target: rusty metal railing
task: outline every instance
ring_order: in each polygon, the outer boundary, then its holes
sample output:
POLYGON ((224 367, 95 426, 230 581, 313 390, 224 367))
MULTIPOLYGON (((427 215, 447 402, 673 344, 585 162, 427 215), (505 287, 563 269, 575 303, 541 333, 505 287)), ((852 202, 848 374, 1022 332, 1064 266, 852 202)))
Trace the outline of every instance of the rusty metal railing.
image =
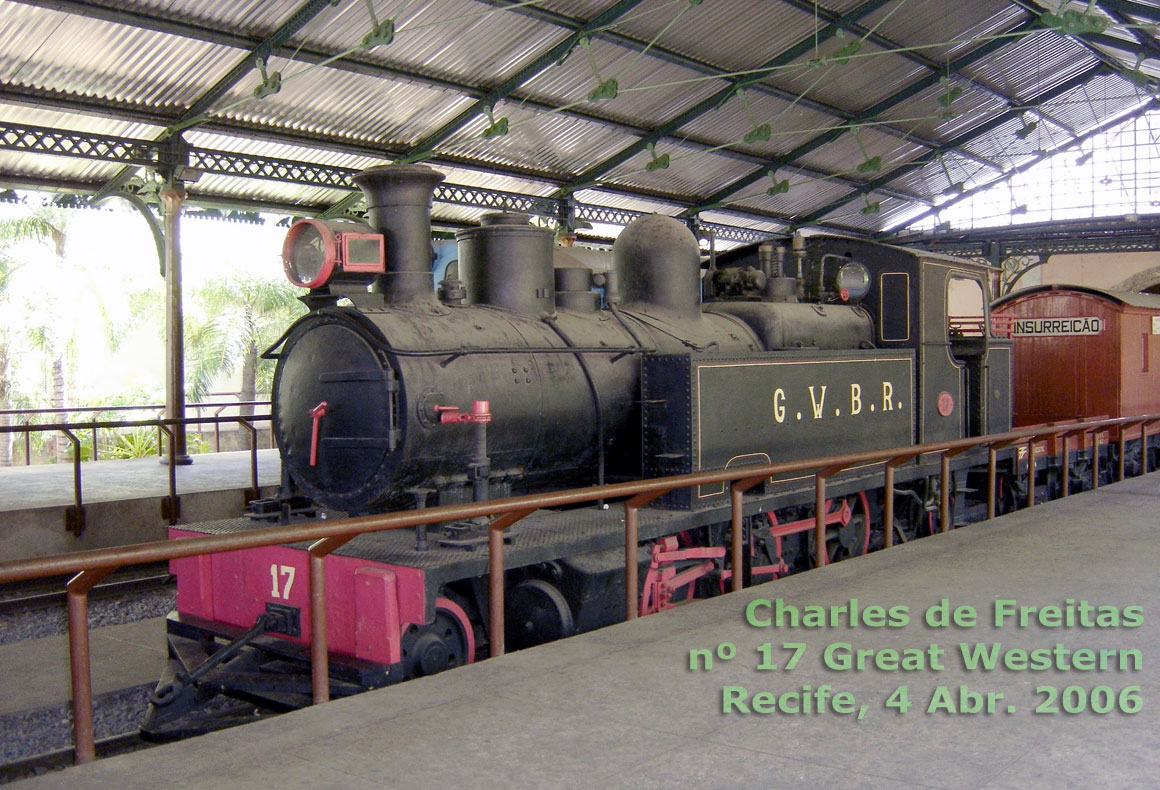
MULTIPOLYGON (((325 596, 325 556, 358 535, 483 516, 492 518, 489 524, 489 635, 493 657, 504 653, 504 530, 537 510, 605 500, 623 499, 625 534, 626 619, 634 619, 638 613, 637 564, 638 509, 668 492, 686 487, 726 482, 730 484, 732 516, 730 554, 734 569, 742 566, 744 492, 771 477, 807 471, 815 477, 815 503, 824 503, 828 478, 852 466, 883 464, 886 491, 893 490, 893 473, 900 465, 926 454, 939 454, 942 497, 940 504, 941 531, 949 530, 950 458, 979 447, 988 449, 988 518, 995 515, 997 451, 1026 443, 1029 480, 1034 481, 1035 443, 1069 432, 1087 434, 1116 433, 1122 459, 1128 431, 1139 427, 1142 443, 1143 473, 1149 472, 1146 449, 1149 426, 1160 421, 1160 413, 1056 426, 1039 426, 989 436, 847 454, 822 458, 685 474, 676 476, 379 515, 269 527, 238 533, 186 538, 0 563, 0 583, 76 573, 68 585, 71 675, 76 763, 95 760, 92 718, 90 657, 88 647, 87 592, 95 583, 118 567, 311 540, 310 563, 313 699, 316 704, 329 700, 329 664, 325 596)), ((816 565, 827 565, 825 508, 817 505, 815 519, 816 565)), ((884 522, 887 548, 892 544, 893 495, 884 496, 884 522)), ((742 589, 743 573, 732 573, 732 591, 742 589)), ((1028 505, 1034 504, 1034 485, 1029 485, 1028 505)), ((1098 444, 1092 460, 1098 475, 1098 444)), ((1121 462, 1119 480, 1125 471, 1121 462)))
POLYGON ((73 492, 74 504, 65 508, 65 528, 78 537, 83 533, 86 523, 82 489, 82 464, 79 438, 75 431, 79 428, 91 429, 95 437, 97 430, 146 427, 155 428, 170 440, 164 443, 168 457, 168 495, 162 504, 162 515, 171 525, 176 524, 180 509, 177 487, 173 435, 176 429, 184 430, 192 425, 214 424, 215 428, 222 423, 237 424, 250 435, 250 478, 249 499, 257 499, 260 494, 258 479, 257 446, 257 430, 253 422, 270 422, 271 414, 246 416, 188 417, 184 419, 148 419, 144 420, 45 424, 0 426, 0 434, 36 431, 61 432, 68 438, 73 447, 73 492))
MULTIPOLYGON (((0 417, 14 417, 20 419, 19 425, 9 426, 25 429, 20 431, 24 436, 24 465, 31 465, 32 459, 31 435, 38 432, 63 432, 59 425, 67 425, 67 431, 91 430, 93 462, 99 460, 100 451, 97 431, 106 429, 109 423, 92 420, 84 421, 66 421, 62 423, 36 423, 28 421, 31 415, 68 415, 85 414, 95 417, 101 414, 123 412, 152 412, 160 419, 165 409, 164 405, 146 404, 142 405, 97 406, 28 409, 14 409, 0 410, 0 417)), ((186 409, 195 412, 200 419, 203 409, 214 409, 214 417, 221 416, 223 411, 232 408, 268 408, 272 403, 268 400, 261 401, 195 402, 186 404, 186 409)), ((220 425, 215 424, 215 450, 221 452, 220 425)), ((79 454, 80 439, 69 436, 75 455, 79 454)), ((158 430, 158 456, 164 455, 161 440, 164 431, 158 430)), ((118 422, 115 427, 130 427, 127 422, 118 422)), ((271 432, 271 447, 273 447, 273 436, 271 432)), ((242 415, 253 419, 253 415, 242 415)))

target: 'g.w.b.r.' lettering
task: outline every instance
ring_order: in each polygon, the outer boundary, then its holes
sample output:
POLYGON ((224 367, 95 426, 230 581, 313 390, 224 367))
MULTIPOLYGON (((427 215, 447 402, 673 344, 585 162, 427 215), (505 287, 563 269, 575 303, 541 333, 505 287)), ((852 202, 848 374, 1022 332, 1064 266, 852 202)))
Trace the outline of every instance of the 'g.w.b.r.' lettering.
POLYGON ((772 409, 775 422, 780 424, 787 421, 816 420, 846 416, 856 417, 878 412, 894 412, 902 409, 902 403, 895 400, 894 384, 885 380, 881 384, 881 401, 876 400, 872 390, 866 394, 861 383, 850 383, 847 393, 843 388, 832 394, 830 385, 807 385, 802 392, 789 392, 784 388, 775 388, 772 397, 772 409))

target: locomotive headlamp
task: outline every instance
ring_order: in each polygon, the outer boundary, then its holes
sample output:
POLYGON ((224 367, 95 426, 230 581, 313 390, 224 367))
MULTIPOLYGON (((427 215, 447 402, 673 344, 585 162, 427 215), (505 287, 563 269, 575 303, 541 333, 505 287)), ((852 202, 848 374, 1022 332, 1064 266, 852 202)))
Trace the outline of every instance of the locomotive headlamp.
POLYGON ((334 279, 366 281, 369 275, 386 273, 384 237, 364 224, 347 220, 324 220, 308 218, 297 221, 288 231, 283 248, 283 264, 287 277, 296 286, 313 289, 319 288, 334 279))
POLYGON ((835 287, 841 295, 844 301, 857 301, 865 297, 870 288, 871 282, 870 274, 866 266, 857 262, 849 262, 842 265, 838 270, 835 280, 835 287))

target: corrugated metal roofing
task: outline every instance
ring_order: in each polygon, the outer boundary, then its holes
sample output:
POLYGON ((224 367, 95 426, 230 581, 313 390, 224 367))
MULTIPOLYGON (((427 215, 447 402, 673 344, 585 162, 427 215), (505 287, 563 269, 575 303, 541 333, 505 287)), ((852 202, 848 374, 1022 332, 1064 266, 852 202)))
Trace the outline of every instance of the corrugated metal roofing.
POLYGON ((642 55, 637 51, 595 38, 590 43, 590 59, 583 46, 575 48, 564 62, 550 68, 528 83, 523 92, 549 104, 562 105, 577 103, 600 115, 647 126, 658 125, 687 107, 721 89, 724 85, 720 81, 707 78, 696 71, 642 55), (610 100, 590 102, 587 97, 599 84, 615 78, 618 88, 617 95, 610 100))
POLYGON ((964 72, 1002 91, 1018 101, 1031 100, 1045 91, 1096 65, 1098 59, 1079 44, 1052 31, 1042 31, 1022 36, 975 66, 966 68, 964 72))
POLYGON ((734 159, 715 153, 676 144, 663 144, 655 148, 657 156, 668 156, 670 163, 667 168, 648 170, 652 157, 648 152, 643 152, 610 172, 604 183, 621 187, 635 187, 656 193, 672 194, 688 200, 695 200, 698 196, 710 194, 748 173, 752 166, 734 159))
POLYGON ((908 2, 904 8, 892 3, 869 15, 861 24, 902 45, 914 47, 916 53, 930 60, 941 63, 954 58, 978 45, 979 40, 1009 29, 1026 17, 1026 13, 1008 0, 972 0, 968 2, 953 0, 933 0, 929 2, 908 2))
POLYGON ((614 29, 644 41, 651 41, 659 30, 665 30, 657 43, 676 52, 716 65, 730 72, 745 71, 770 60, 814 31, 814 16, 792 6, 775 3, 756 4, 750 0, 716 0, 693 7, 687 0, 649 0, 616 24, 614 29))
MULTIPOLYGON (((820 221, 851 231, 877 231, 944 199, 950 185, 999 177, 982 158, 1007 171, 1125 112, 1135 110, 1157 92, 1151 60, 1135 75, 1138 33, 1113 20, 1104 38, 1082 40, 1059 30, 1030 28, 1036 16, 1028 2, 923 0, 790 0, 640 0, 540 0, 435 0, 374 5, 379 22, 396 13, 393 40, 364 48, 373 19, 363 0, 88 0, 0 0, 0 185, 52 184, 98 191, 130 161, 159 157, 168 126, 193 146, 245 159, 225 175, 208 173, 189 189, 194 197, 318 210, 349 195, 347 189, 274 166, 288 160, 344 171, 399 158, 429 162, 447 174, 449 185, 560 200, 574 189, 579 203, 633 211, 700 212, 701 220, 767 230, 820 221), (259 54, 279 89, 257 99, 259 54), (617 80, 616 96, 589 94, 610 77, 617 80), (577 33, 599 15, 604 23, 581 41, 577 33), (788 65, 766 72, 752 71, 776 59, 788 65), (835 134, 853 120, 861 132, 835 134), (645 166, 667 154, 668 168, 645 166), (880 156, 880 169, 858 166, 880 156), (767 193, 785 179, 791 190, 767 193), (487 110, 477 101, 491 90, 487 110)), ((435 213, 446 222, 472 222, 484 209, 443 204, 435 213)))
POLYGON ((84 19, 65 13, 4 3, 5 24, 0 29, 0 51, 6 54, 0 61, 0 72, 5 84, 17 84, 37 89, 58 89, 70 94, 169 110, 181 109, 194 101, 204 88, 220 79, 245 52, 184 39, 176 50, 171 36, 118 24, 84 19))
POLYGON ((792 68, 777 71, 770 78, 770 82, 798 94, 804 94, 852 111, 862 110, 873 105, 904 88, 920 76, 924 76, 930 71, 902 57, 866 41, 860 43, 858 51, 850 55, 848 63, 842 64, 834 59, 842 48, 861 41, 857 36, 849 35, 844 38, 836 37, 822 43, 817 49, 798 59, 792 68))
MULTIPOLYGON (((566 30, 469 0, 432 0, 424 3, 404 4, 395 19, 395 39, 388 44, 369 50, 366 55, 369 60, 403 68, 411 68, 469 84, 476 84, 506 77, 567 36, 566 30)), ((343 51, 362 39, 372 25, 366 4, 347 2, 336 12, 324 15, 293 40, 329 51, 343 51)), ((385 19, 389 5, 376 15, 385 19)))
POLYGON ((784 100, 756 90, 747 90, 743 96, 734 96, 714 111, 703 115, 680 129, 680 133, 701 139, 734 142, 738 150, 750 151, 771 157, 788 152, 838 121, 834 116, 812 110, 800 103, 784 100), (770 125, 770 139, 745 142, 744 137, 758 125, 770 125))

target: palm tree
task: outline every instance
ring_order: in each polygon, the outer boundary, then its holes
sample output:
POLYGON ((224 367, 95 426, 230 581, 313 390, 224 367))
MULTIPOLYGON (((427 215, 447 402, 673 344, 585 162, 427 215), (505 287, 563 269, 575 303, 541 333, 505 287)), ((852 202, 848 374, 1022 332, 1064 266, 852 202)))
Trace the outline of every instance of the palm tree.
MULTIPOLYGON (((65 257, 68 217, 65 209, 54 205, 43 205, 26 216, 0 221, 0 238, 8 245, 29 241, 46 244, 53 254, 53 274, 46 273, 45 279, 52 281, 52 286, 45 289, 43 300, 34 314, 41 317, 41 321, 29 327, 28 338, 50 359, 51 373, 50 407, 63 409, 66 405, 68 383, 67 356, 74 332, 76 310, 65 310, 63 292, 76 283, 75 277, 67 275, 65 257)), ((58 436, 55 445, 55 453, 58 460, 67 460, 72 445, 64 436, 58 436)), ((5 369, 5 404, 11 401, 10 369, 5 369)), ((12 334, 8 334, 5 353, 11 353, 12 334)))
MULTIPOLYGON (((7 325, 0 324, 0 412, 8 410, 12 407, 13 394, 12 355, 11 337, 7 325)), ((12 273, 18 267, 15 261, 7 252, 7 240, 2 238, 3 228, 0 224, 0 263, 0 305, 4 305, 8 300, 8 284, 12 273)), ((11 466, 14 434, 8 433, 0 435, 0 466, 11 466)), ((13 424, 9 414, 0 414, 0 426, 8 426, 13 424)))
MULTIPOLYGON (((273 363, 259 358, 259 353, 276 340, 294 319, 305 312, 305 307, 297 300, 298 293, 288 282, 235 275, 229 278, 210 281, 195 295, 205 314, 204 322, 192 321, 188 324, 186 341, 188 358, 187 383, 191 399, 199 399, 205 395, 214 376, 231 373, 240 367, 241 383, 238 397, 242 402, 255 400, 259 385, 267 392, 272 378, 273 363)), ((253 407, 242 407, 242 415, 253 414, 253 407)))
MULTIPOLYGON (((63 270, 66 240, 67 216, 61 207, 45 205, 24 216, 0 221, 0 244, 3 248, 2 283, 0 287, 0 300, 7 300, 10 278, 20 266, 12 256, 12 248, 23 242, 46 243, 53 253, 55 268, 63 270)), ((51 361, 52 392, 50 403, 53 408, 63 408, 65 404, 67 379, 66 355, 69 338, 64 336, 61 324, 55 317, 56 290, 67 278, 54 276, 54 287, 47 289, 42 308, 35 311, 44 321, 29 328, 29 339, 46 353, 51 361)), ((0 333, 0 409, 9 409, 14 396, 12 370, 14 337, 11 326, 5 326, 0 333)), ((11 434, 0 444, 0 465, 11 465, 11 434)), ((66 457, 71 445, 63 436, 56 439, 56 453, 59 459, 66 457)), ((9 424, 6 417, 3 424, 9 424)))

